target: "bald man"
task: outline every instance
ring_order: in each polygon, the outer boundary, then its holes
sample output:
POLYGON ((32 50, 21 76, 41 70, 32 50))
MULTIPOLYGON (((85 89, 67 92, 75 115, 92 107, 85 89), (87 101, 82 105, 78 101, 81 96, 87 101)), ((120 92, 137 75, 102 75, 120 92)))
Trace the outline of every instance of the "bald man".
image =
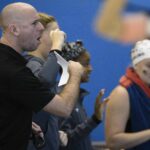
MULTIPOLYGON (((39 17, 37 12, 35 8, 28 4, 24 3, 15 3, 7 5, 2 11, 1 14, 1 26, 3 30, 3 34, 0 40, 0 71, 1 69, 0 78, 0 150, 24 150, 26 149, 29 136, 30 132, 32 117, 32 111, 36 112, 42 109, 48 112, 58 115, 64 114, 64 110, 68 116, 76 101, 78 95, 80 79, 83 72, 83 68, 80 64, 73 61, 69 62, 69 69, 70 77, 68 82, 63 91, 59 95, 55 95, 49 92, 49 87, 48 87, 39 81, 26 66, 26 60, 19 54, 25 50, 27 51, 36 49, 40 42, 40 38, 43 30, 43 26, 39 21, 39 17)), ((59 49, 62 45, 64 41, 64 32, 60 31, 56 31, 58 36, 59 37, 55 36, 55 42, 53 42, 53 49, 59 49)))

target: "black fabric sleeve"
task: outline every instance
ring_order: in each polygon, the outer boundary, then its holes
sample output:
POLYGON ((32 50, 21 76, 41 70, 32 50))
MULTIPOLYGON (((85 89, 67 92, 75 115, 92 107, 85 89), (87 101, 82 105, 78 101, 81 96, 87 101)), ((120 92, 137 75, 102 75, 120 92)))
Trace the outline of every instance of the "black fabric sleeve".
POLYGON ((69 142, 74 141, 78 141, 89 135, 98 125, 98 123, 97 123, 92 119, 94 118, 89 118, 83 122, 77 125, 76 124, 72 116, 68 117, 70 118, 63 120, 65 121, 62 121, 61 125, 60 130, 62 130, 67 133, 69 142))
POLYGON ((49 88, 38 80, 39 79, 35 77, 29 68, 25 67, 19 71, 11 78, 10 85, 10 94, 13 100, 22 105, 31 109, 36 112, 39 111, 47 104, 52 100, 55 95, 56 94, 50 93, 50 92, 49 88))

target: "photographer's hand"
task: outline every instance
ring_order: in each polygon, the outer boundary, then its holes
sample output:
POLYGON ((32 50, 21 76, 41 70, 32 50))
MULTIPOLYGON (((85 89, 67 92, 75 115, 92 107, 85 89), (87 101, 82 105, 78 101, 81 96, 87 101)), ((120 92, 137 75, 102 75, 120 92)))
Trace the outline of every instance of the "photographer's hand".
POLYGON ((94 116, 95 116, 97 120, 101 121, 103 117, 103 111, 107 102, 108 102, 109 98, 107 98, 102 101, 102 96, 104 95, 105 91, 103 88, 102 91, 101 89, 97 96, 95 101, 94 112, 94 116))
POLYGON ((57 49, 58 50, 62 50, 63 45, 66 38, 66 36, 65 32, 62 31, 58 29, 51 31, 49 34, 51 41, 52 45, 51 50, 57 49))

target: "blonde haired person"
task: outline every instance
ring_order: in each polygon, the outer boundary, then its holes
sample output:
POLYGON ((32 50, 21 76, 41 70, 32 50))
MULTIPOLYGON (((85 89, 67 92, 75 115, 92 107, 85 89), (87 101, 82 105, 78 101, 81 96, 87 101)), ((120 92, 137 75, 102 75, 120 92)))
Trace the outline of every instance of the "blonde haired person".
MULTIPOLYGON (((27 67, 29 67, 36 77, 37 77, 44 83, 46 83, 50 90, 51 92, 54 87, 56 83, 57 74, 58 74, 60 68, 57 62, 57 60, 54 51, 61 53, 62 47, 64 43, 64 35, 63 31, 60 30, 57 22, 55 18, 54 17, 44 13, 39 13, 40 21, 44 27, 44 31, 43 32, 40 40, 41 42, 37 49, 35 51, 26 53, 24 55, 27 60, 28 60, 27 67), (55 44, 56 42, 57 49, 56 49, 54 44, 55 44)), ((37 125, 37 126, 32 126, 32 130, 34 131, 37 127, 38 126, 42 129, 39 130, 43 132, 42 136, 38 129, 37 133, 33 133, 33 137, 28 146, 28 150, 37 150, 35 149, 50 150, 48 149, 58 150, 59 148, 59 135, 60 133, 60 137, 64 137, 65 133, 63 132, 58 133, 59 129, 58 128, 58 116, 62 116, 65 117, 69 116, 74 105, 74 101, 70 100, 66 105, 65 99, 63 103, 64 107, 63 108, 59 108, 59 111, 54 107, 53 106, 53 111, 50 115, 48 113, 44 111, 40 111, 40 112, 33 115, 33 123, 37 125), (52 115, 54 111, 55 112, 57 113, 57 116, 54 115, 52 115), (44 138, 43 136, 44 133, 44 138)), ((59 102, 57 105, 59 106, 59 102)))

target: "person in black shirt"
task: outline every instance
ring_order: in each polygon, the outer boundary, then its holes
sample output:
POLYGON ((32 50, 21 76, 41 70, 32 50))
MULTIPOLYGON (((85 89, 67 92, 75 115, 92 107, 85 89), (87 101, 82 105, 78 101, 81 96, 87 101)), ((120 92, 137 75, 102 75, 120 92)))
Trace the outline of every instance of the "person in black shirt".
MULTIPOLYGON (((81 77, 83 70, 82 66, 78 63, 71 61, 69 63, 69 69, 70 77, 68 82, 63 91, 59 95, 55 95, 49 92, 49 87, 47 87, 47 84, 41 83, 26 66, 26 61, 21 55, 22 51, 25 50, 27 51, 36 49, 40 42, 41 33, 44 29, 42 25, 39 21, 39 17, 37 12, 34 7, 28 4, 18 2, 20 3, 13 3, 8 5, 3 9, 1 13, 0 19, 1 26, 3 30, 3 34, 0 40, 0 71, 1 69, 0 78, 0 142, 0 150, 26 150, 28 140, 30 133, 32 118, 32 112, 35 111, 36 112, 42 109, 51 113, 60 114, 63 108, 67 110, 65 111, 70 111, 73 107, 78 95, 79 91, 79 85, 81 77), (69 99, 73 99, 71 103, 69 99)), ((53 47, 54 49, 58 49, 62 43, 56 40, 53 47)), ((64 34, 62 31, 63 36, 64 38, 64 34)))

